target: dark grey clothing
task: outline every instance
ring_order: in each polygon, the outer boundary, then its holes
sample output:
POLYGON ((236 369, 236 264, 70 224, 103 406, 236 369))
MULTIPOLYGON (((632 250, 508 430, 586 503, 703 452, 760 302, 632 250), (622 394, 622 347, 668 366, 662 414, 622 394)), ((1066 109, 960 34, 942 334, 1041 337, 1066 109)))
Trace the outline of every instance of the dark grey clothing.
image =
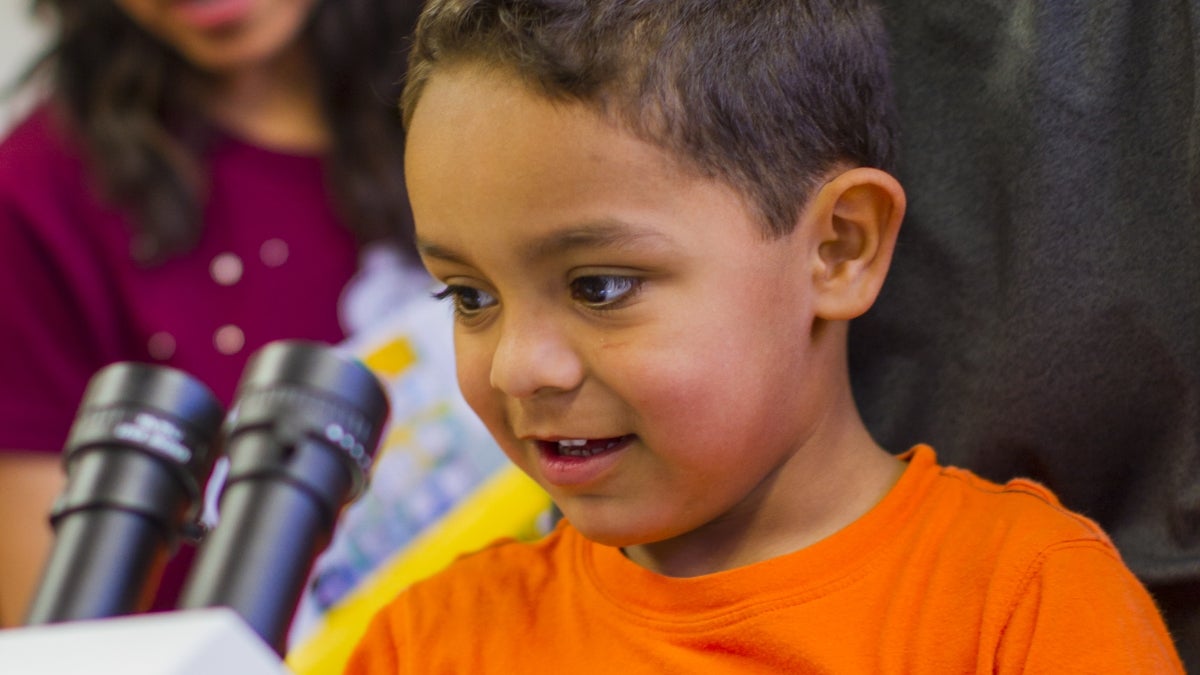
POLYGON ((868 425, 882 444, 897 452, 916 442, 931 442, 944 463, 959 465, 996 480, 1025 475, 1047 484, 1067 506, 1098 520, 1160 603, 1190 671, 1200 673, 1200 87, 1200 0, 883 0, 894 44, 902 137, 898 174, 911 199, 891 275, 875 308, 851 327, 851 367, 856 393, 868 425))

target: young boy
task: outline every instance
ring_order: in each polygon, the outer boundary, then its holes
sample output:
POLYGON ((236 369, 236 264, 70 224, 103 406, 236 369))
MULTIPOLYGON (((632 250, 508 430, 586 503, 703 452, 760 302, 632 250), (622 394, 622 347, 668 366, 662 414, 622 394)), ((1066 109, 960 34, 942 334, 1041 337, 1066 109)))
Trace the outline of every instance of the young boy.
POLYGON ((459 386, 509 457, 549 492, 565 516, 554 532, 537 544, 501 543, 467 557, 402 594, 376 617, 351 662, 348 673, 744 673, 1182 672, 1155 605, 1094 523, 1064 510, 1047 490, 1024 480, 996 486, 961 470, 939 467, 928 446, 893 457, 872 440, 857 414, 848 381, 845 347, 848 321, 869 309, 884 280, 906 203, 901 186, 888 172, 893 144, 886 43, 876 11, 860 0, 434 0, 425 8, 402 106, 408 128, 407 175, 422 257, 455 310, 459 386))

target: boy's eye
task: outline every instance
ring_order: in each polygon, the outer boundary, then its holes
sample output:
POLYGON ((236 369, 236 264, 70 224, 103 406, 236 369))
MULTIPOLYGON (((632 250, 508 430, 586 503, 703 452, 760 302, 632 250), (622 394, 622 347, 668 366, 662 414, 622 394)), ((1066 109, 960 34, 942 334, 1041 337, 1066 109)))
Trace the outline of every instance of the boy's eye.
POLYGON ((571 297, 575 300, 596 308, 608 308, 626 299, 640 287, 640 281, 637 277, 619 276, 585 276, 573 280, 570 285, 571 291, 571 297))
POLYGON ((472 287, 456 285, 449 285, 444 289, 434 294, 435 298, 439 300, 449 299, 456 314, 465 317, 473 316, 486 309, 496 304, 496 300, 493 296, 486 292, 472 287))

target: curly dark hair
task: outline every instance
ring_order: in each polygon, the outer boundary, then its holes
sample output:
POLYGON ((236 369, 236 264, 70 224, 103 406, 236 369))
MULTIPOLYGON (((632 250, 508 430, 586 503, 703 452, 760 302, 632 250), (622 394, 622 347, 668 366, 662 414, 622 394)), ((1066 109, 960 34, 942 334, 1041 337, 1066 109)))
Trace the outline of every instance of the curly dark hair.
POLYGON ((889 44, 878 7, 865 0, 429 0, 417 28, 402 103, 405 119, 409 121, 428 79, 443 65, 466 59, 508 69, 546 97, 580 102, 615 120, 644 140, 662 147, 687 166, 727 182, 757 207, 766 234, 778 236, 791 231, 817 182, 840 162, 889 170, 894 158, 895 114, 889 60, 889 44))
MULTIPOLYGON (((47 75, 52 102, 61 110, 86 149, 91 169, 109 200, 130 211, 138 229, 134 254, 149 265, 190 249, 200 236, 205 189, 201 157, 212 131, 198 112, 197 90, 205 77, 174 51, 141 28, 110 0, 32 0, 35 12, 48 11, 58 22, 51 46, 28 73, 47 75)), ((403 128, 397 108, 411 34, 422 0, 318 0, 304 30, 319 81, 320 106, 332 136, 328 173, 334 199, 340 214, 361 243, 389 238, 411 251, 412 221, 403 179, 403 128)))

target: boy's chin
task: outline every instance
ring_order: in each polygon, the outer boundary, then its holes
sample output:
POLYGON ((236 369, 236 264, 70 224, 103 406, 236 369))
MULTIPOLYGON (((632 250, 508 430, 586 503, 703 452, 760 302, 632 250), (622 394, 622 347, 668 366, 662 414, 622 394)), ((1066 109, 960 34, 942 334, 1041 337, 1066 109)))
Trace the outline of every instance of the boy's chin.
POLYGON ((595 543, 616 548, 623 548, 650 544, 669 539, 670 535, 646 524, 636 523, 632 519, 606 514, 599 514, 586 508, 573 508, 559 504, 564 518, 587 539, 595 543))

